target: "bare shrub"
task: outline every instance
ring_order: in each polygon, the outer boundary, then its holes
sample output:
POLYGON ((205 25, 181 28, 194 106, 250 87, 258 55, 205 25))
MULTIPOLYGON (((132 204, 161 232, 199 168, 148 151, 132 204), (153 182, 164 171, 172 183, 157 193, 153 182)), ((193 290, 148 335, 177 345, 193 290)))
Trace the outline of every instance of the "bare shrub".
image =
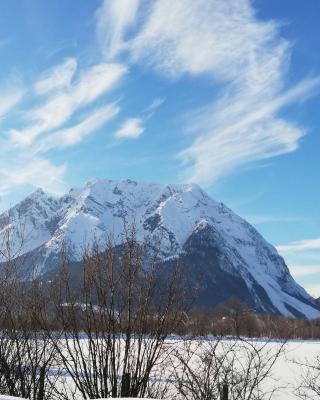
POLYGON ((1 231, 0 244, 0 374, 0 393, 2 394, 39 400, 50 399, 54 398, 56 377, 50 371, 55 365, 55 349, 49 337, 42 331, 38 322, 39 316, 47 306, 47 301, 43 284, 40 279, 36 279, 30 259, 26 269, 25 258, 21 253, 25 243, 25 225, 20 221, 11 220, 12 216, 8 216, 5 229, 1 231), (12 226, 15 226, 15 232, 12 231, 12 226))
POLYGON ((99 246, 94 246, 85 251, 81 265, 82 273, 80 281, 76 283, 72 282, 66 264, 61 270, 51 287, 52 308, 54 313, 53 319, 59 328, 59 334, 52 335, 51 328, 47 330, 58 353, 61 363, 70 376, 78 392, 85 398, 117 397, 122 396, 138 397, 151 396, 153 391, 150 382, 151 373, 165 356, 167 349, 165 341, 168 335, 179 326, 186 297, 177 268, 171 271, 161 268, 158 257, 137 242, 134 228, 128 230, 124 242, 118 247, 110 239, 104 251, 100 251, 99 246))
POLYGON ((312 400, 318 398, 320 395, 320 355, 316 355, 313 360, 306 360, 303 362, 296 360, 292 361, 299 366, 300 372, 300 380, 296 388, 295 393, 298 398, 305 400, 312 400))
POLYGON ((0 393, 14 396, 40 400, 52 398, 53 388, 55 381, 54 377, 50 377, 50 368, 54 367, 55 350, 48 336, 40 330, 37 324, 38 314, 43 306, 41 294, 42 291, 40 281, 26 282, 22 282, 13 278, 12 273, 10 279, 0 279, 0 387, 0 393))
POLYGON ((239 339, 235 340, 209 339, 196 341, 192 340, 183 342, 182 346, 175 351, 175 357, 173 367, 173 372, 175 380, 175 386, 178 397, 189 400, 205 400, 218 399, 224 385, 228 385, 233 400, 255 400, 270 399, 278 387, 272 374, 275 363, 284 349, 284 345, 280 344, 270 348, 269 343, 250 342, 239 339))

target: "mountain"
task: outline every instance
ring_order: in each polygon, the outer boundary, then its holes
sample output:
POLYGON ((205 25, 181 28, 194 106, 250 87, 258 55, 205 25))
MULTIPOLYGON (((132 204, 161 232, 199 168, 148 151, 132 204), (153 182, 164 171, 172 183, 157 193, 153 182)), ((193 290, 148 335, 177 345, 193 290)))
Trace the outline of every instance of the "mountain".
POLYGON ((135 223, 137 231, 137 237, 139 241, 156 240, 160 243, 162 262, 169 266, 180 260, 187 278, 199 284, 201 288, 199 306, 210 307, 235 296, 247 302, 258 311, 291 316, 315 318, 320 316, 320 305, 300 286, 293 279, 284 261, 273 247, 247 222, 234 213, 223 204, 213 200, 197 185, 171 185, 163 186, 158 184, 130 181, 92 180, 82 188, 71 189, 69 193, 61 197, 54 197, 39 189, 7 212, 0 215, 0 235, 4 237, 10 232, 13 257, 28 255, 36 265, 38 274, 45 274, 53 270, 58 266, 61 249, 66 242, 70 251, 72 262, 80 262, 84 245, 96 241, 103 243, 110 234, 116 242, 120 243, 124 220, 129 224, 135 223))

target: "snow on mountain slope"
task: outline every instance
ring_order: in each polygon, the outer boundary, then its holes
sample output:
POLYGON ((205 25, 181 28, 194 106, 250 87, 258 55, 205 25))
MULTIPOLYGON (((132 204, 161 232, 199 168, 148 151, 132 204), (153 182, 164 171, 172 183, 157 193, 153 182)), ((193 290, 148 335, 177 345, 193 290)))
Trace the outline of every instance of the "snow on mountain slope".
POLYGON ((82 188, 73 189, 67 194, 57 199, 39 189, 6 213, 0 215, 0 235, 10 232, 15 249, 14 254, 23 253, 33 253, 37 255, 38 270, 44 273, 53 265, 64 243, 68 245, 73 261, 80 261, 84 245, 97 241, 103 245, 110 235, 116 243, 120 243, 125 223, 129 225, 135 223, 138 240, 160 240, 161 253, 164 260, 183 255, 187 258, 192 256, 186 244, 188 240, 209 227, 211 248, 217 248, 224 258, 212 265, 212 259, 206 260, 202 268, 209 273, 218 267, 228 279, 241 279, 251 297, 250 301, 259 310, 273 310, 284 315, 305 315, 311 319, 320 316, 319 308, 314 301, 292 278, 283 260, 278 254, 274 247, 267 243, 254 228, 224 205, 213 200, 198 185, 171 185, 165 186, 157 184, 131 181, 92 180, 82 188), (266 307, 266 302, 270 302, 271 306, 266 307), (21 244, 21 237, 26 240, 21 244), (257 287, 264 288, 259 291, 257 287))
MULTIPOLYGON (((20 203, 8 211, 0 216, 0 229, 1 245, 3 249, 9 241, 10 243, 10 250, 13 256, 26 253, 46 243, 54 233, 56 228, 56 217, 59 207, 58 199, 45 193, 43 190, 39 189, 26 198, 20 203)), ((0 261, 7 257, 2 250, 0 257, 0 261)))

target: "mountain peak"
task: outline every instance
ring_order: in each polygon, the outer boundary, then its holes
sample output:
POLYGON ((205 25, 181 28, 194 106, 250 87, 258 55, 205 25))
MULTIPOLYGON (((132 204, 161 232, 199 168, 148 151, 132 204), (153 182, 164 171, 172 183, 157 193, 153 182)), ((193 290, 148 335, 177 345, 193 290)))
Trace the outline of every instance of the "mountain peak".
POLYGON ((41 199, 53 199, 57 200, 59 197, 53 194, 46 191, 39 187, 40 188, 38 188, 26 197, 26 199, 36 200, 41 199))
MULTIPOLYGON (((72 262, 80 262, 84 244, 89 245, 94 241, 101 245, 101 250, 110 234, 116 244, 121 243, 124 224, 135 224, 138 240, 159 243, 161 256, 164 263, 174 259, 186 266, 186 275, 191 279, 200 280, 204 277, 202 284, 205 295, 203 302, 205 306, 212 306, 225 297, 237 295, 252 305, 255 309, 292 316, 303 315, 312 318, 320 316, 319 305, 292 278, 286 265, 273 246, 266 242, 263 238, 252 226, 221 203, 215 201, 196 184, 171 184, 167 185, 129 180, 113 180, 93 179, 82 187, 71 189, 69 193, 59 198, 53 197, 39 188, 10 211, 15 219, 11 223, 14 232, 13 239, 19 241, 18 228, 21 223, 25 226, 26 241, 21 252, 33 254, 39 271, 44 274, 56 266, 59 254, 66 243, 69 247, 72 262), (221 284, 226 286, 221 291, 221 284)), ((3 214, 0 218, 0 232, 5 230, 9 220, 3 214)))

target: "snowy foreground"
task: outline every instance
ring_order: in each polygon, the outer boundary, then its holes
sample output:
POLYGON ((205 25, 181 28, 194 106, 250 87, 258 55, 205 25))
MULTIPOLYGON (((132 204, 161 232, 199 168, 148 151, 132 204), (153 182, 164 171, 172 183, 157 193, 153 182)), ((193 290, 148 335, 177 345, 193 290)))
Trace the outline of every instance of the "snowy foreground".
MULTIPOLYGON (((309 341, 291 340, 284 344, 279 341, 265 341, 261 339, 250 339, 247 343, 257 349, 263 349, 260 354, 263 361, 267 360, 270 355, 275 354, 281 349, 281 353, 273 366, 270 376, 262 382, 262 393, 270 393, 266 398, 272 400, 287 400, 298 399, 297 390, 302 381, 302 377, 314 373, 305 367, 300 365, 307 363, 310 365, 320 353, 320 341, 309 341), (278 389, 274 394, 273 392, 276 387, 278 389)), ((219 347, 217 353, 219 358, 219 352, 224 351, 234 344, 237 346, 240 342, 240 347, 234 347, 240 349, 243 341, 237 341, 233 339, 218 341, 216 339, 182 340, 175 338, 170 338, 166 343, 165 347, 169 351, 165 357, 158 365, 151 375, 151 381, 161 385, 173 385, 166 394, 167 399, 177 398, 173 382, 176 377, 181 374, 181 364, 179 364, 179 356, 183 356, 186 361, 186 354, 192 354, 192 357, 188 359, 188 366, 199 372, 197 361, 200 350, 202 354, 213 346, 218 343, 219 347)), ((63 381, 71 392, 70 393, 74 391, 74 385, 67 372, 63 376, 63 381)), ((246 366, 247 356, 244 349, 242 357, 237 354, 237 363, 243 361, 246 366)), ((82 339, 81 344, 82 349, 86 354, 88 347, 88 339, 82 339)), ((0 400, 17 400, 18 398, 7 396, 0 396, 0 400)), ((318 398, 310 393, 309 399, 314 399, 318 398)), ((229 399, 233 399, 231 386, 229 399)), ((75 398, 81 399, 81 395, 78 393, 75 398)), ((52 369, 52 377, 56 374, 52 369)), ((316 383, 320 385, 320 381, 316 383)))
MULTIPOLYGON (((302 380, 302 376, 307 374, 307 368, 300 365, 307 362, 312 363, 320 352, 320 341, 311 341, 290 340, 284 346, 283 350, 273 366, 271 376, 264 381, 262 387, 262 392, 269 392, 271 400, 287 400, 298 399, 297 393, 297 389, 302 380), (276 393, 272 393, 275 387, 279 388, 276 393)), ((155 370, 151 375, 151 379, 156 382, 169 382, 172 378, 172 363, 168 365, 164 362, 160 364, 159 374, 155 370)), ((273 353, 276 353, 283 343, 279 341, 266 341, 260 339, 249 341, 256 346, 263 346, 266 357, 273 353)), ((181 354, 185 351, 186 342, 172 338, 166 342, 167 346, 172 349, 172 353, 181 354)), ((216 339, 206 340, 203 339, 199 341, 188 341, 188 346, 191 346, 195 351, 195 355, 199 348, 205 349, 200 343, 214 343, 216 339)), ((222 346, 229 346, 232 339, 221 341, 222 346)), ((69 387, 73 386, 71 380, 65 376, 69 387)), ((83 350, 87 345, 87 340, 83 338, 83 350)), ((176 396, 170 396, 169 393, 166 397, 169 399, 176 396)), ((177 362, 175 362, 175 368, 179 368, 177 362)), ((314 396, 309 399, 318 398, 314 396)), ((232 389, 230 399, 232 399, 232 389)), ((197 360, 193 357, 192 360, 197 360)))
MULTIPOLYGON (((317 355, 320 355, 320 340, 311 340, 307 341, 299 340, 290 340, 284 345, 284 350, 280 355, 276 362, 272 371, 271 377, 264 382, 263 388, 267 392, 271 392, 276 385, 279 389, 276 393, 271 395, 271 400, 287 400, 298 399, 297 388, 302 380, 302 376, 308 374, 306 367, 300 366, 307 362, 312 363, 317 355)), ((268 342, 259 339, 256 343, 267 344, 265 349, 267 353, 276 352, 281 344, 279 341, 272 341, 268 342)), ((310 398, 318 399, 318 397, 310 393, 310 398)), ((233 398, 231 392, 231 399, 233 398)))
MULTIPOLYGON (((273 375, 277 380, 280 390, 272 396, 272 399, 286 400, 297 399, 297 395, 295 394, 297 387, 301 381, 302 375, 307 373, 306 368, 302 367, 296 362, 304 363, 308 361, 312 362, 319 353, 320 355, 320 341, 305 341, 291 340, 286 344, 284 353, 279 358, 276 363, 273 371, 273 375)), ((267 345, 272 347, 276 345, 276 343, 271 343, 267 345)), ((315 394, 312 398, 316 399, 315 394)))

